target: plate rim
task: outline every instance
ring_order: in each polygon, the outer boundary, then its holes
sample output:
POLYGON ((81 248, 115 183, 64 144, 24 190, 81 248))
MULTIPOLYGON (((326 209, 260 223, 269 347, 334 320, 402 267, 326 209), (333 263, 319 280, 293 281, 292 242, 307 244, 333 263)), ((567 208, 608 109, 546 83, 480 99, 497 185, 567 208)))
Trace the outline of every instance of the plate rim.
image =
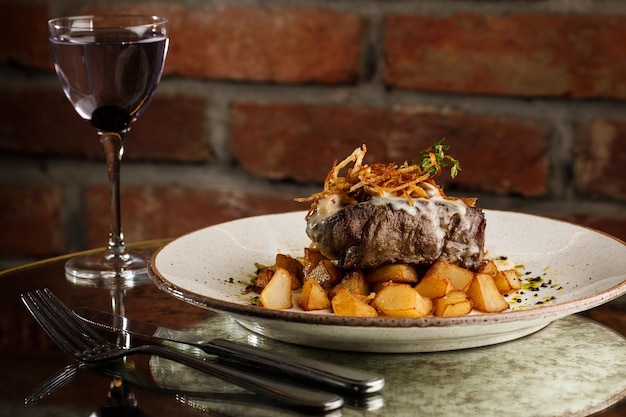
MULTIPOLYGON (((337 316, 333 314, 314 314, 296 311, 267 309, 260 306, 240 304, 209 297, 181 287, 168 280, 156 267, 156 260, 160 253, 170 245, 181 240, 190 235, 208 229, 236 222, 247 221, 275 216, 292 215, 298 213, 306 214, 304 210, 244 217, 198 229, 182 235, 163 245, 153 253, 148 266, 148 275, 157 288, 185 302, 207 309, 234 314, 250 318, 277 320, 317 325, 361 327, 416 327, 420 328, 458 326, 492 326, 497 323, 507 323, 515 321, 554 320, 596 307, 626 294, 626 279, 619 283, 600 292, 565 302, 497 313, 480 313, 458 317, 441 317, 431 316, 416 318, 388 317, 359 317, 337 316)), ((490 212, 521 215, 562 223, 596 233, 612 239, 626 247, 626 242, 614 236, 587 226, 579 225, 563 220, 533 214, 503 210, 483 209, 486 213, 490 212)))

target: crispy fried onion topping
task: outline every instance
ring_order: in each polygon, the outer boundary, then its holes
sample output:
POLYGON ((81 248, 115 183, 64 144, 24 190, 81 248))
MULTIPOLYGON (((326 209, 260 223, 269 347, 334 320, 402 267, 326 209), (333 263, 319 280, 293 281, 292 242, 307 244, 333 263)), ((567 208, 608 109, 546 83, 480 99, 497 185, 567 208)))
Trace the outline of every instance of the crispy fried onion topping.
MULTIPOLYGON (((367 201, 373 197, 405 197, 412 205, 414 198, 427 198, 437 197, 451 199, 456 198, 446 196, 442 188, 436 184, 434 180, 441 172, 441 159, 434 150, 422 152, 420 163, 405 162, 400 165, 394 163, 382 164, 384 163, 364 164, 363 160, 367 150, 365 143, 341 162, 335 161, 324 182, 324 190, 305 198, 295 198, 299 202, 313 202, 307 218, 316 210, 318 202, 327 197, 335 195, 339 197, 344 204, 349 205, 367 201), (340 174, 345 170, 345 176, 340 174)), ((474 206, 476 199, 462 198, 468 206, 474 206)))

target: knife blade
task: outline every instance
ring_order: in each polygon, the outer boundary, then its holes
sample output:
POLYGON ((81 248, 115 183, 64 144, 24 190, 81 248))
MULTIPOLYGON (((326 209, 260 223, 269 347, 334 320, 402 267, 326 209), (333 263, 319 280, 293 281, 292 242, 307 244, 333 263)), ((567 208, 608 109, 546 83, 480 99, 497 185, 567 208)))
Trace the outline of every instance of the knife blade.
POLYGON ((319 386, 357 395, 379 392, 384 387, 385 381, 382 376, 355 368, 338 365, 307 358, 283 355, 264 349, 220 338, 207 339, 193 333, 176 330, 136 320, 87 307, 78 307, 73 312, 81 319, 93 325, 112 331, 120 331, 150 339, 172 341, 197 347, 208 353, 249 364, 255 364, 292 377, 302 382, 312 383, 319 386))

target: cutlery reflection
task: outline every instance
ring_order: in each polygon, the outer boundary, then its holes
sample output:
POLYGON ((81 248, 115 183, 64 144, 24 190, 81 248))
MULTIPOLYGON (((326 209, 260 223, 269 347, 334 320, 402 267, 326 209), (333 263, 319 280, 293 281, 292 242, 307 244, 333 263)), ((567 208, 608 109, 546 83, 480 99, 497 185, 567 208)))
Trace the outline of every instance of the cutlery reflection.
POLYGON ((204 339, 197 335, 134 320, 106 312, 85 307, 79 307, 73 311, 79 317, 89 323, 113 331, 122 331, 138 336, 154 339, 171 341, 186 344, 197 347, 210 354, 223 356, 250 364, 258 365, 304 382, 313 383, 319 386, 353 394, 370 394, 380 391, 384 385, 384 380, 381 376, 357 369, 305 358, 281 355, 262 349, 222 339, 204 339))
POLYGON ((84 366, 84 364, 80 363, 78 364, 72 364, 64 367, 48 378, 43 382, 25 398, 24 403, 25 406, 29 406, 42 399, 52 394, 56 391, 64 386, 76 375, 80 368, 84 366))
MULTIPOLYGON (((231 416, 230 411, 244 411, 249 413, 251 409, 265 409, 277 416, 289 416, 298 411, 252 393, 230 393, 222 391, 213 392, 209 389, 191 390, 183 386, 171 387, 162 386, 151 377, 149 372, 147 372, 126 359, 120 359, 107 362, 103 364, 88 365, 83 363, 69 365, 61 369, 38 386, 24 401, 25 406, 30 406, 38 401, 51 395, 64 386, 80 372, 96 372, 119 380, 145 391, 174 398, 183 405, 198 409, 205 409, 209 415, 226 417, 231 416), (221 404, 226 407, 225 412, 218 412, 214 409, 221 404)), ((367 400, 349 401, 344 404, 350 407, 371 411, 379 408, 383 405, 381 395, 367 396, 367 400)), ((313 414, 322 417, 338 417, 342 415, 341 409, 313 414)))

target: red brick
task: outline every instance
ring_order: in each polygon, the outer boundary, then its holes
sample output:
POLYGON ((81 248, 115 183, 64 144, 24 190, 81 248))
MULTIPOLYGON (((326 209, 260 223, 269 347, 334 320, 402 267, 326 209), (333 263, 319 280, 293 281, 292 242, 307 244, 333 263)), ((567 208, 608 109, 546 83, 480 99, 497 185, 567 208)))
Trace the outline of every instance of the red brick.
POLYGON ((327 8, 283 7, 266 6, 262 7, 226 6, 211 8, 187 9, 181 6, 146 4, 135 5, 108 6, 104 9, 90 6, 83 8, 85 12, 109 11, 160 14, 170 19, 171 43, 165 70, 165 74, 176 74, 185 76, 231 80, 265 81, 287 83, 319 82, 332 84, 354 82, 361 72, 361 44, 366 24, 357 14, 337 12, 327 8))
POLYGON ((157 93, 145 112, 137 121, 127 137, 125 158, 136 159, 164 160, 182 162, 190 162, 205 161, 210 155, 210 150, 206 141, 208 134, 205 130, 205 112, 208 104, 206 98, 186 93, 157 93))
MULTIPOLYGON (((127 243, 150 239, 176 237, 194 230, 234 219, 256 215, 309 209, 307 205, 294 202, 292 197, 248 191, 217 189, 198 189, 175 186, 167 187, 123 187, 121 199, 122 209, 122 225, 127 243)), ((103 246, 106 242, 108 231, 108 194, 105 188, 94 187, 86 190, 84 198, 87 241, 90 247, 103 246)))
POLYGON ((623 169, 626 164, 626 120, 597 120, 590 124, 580 126, 577 135, 575 163, 575 180, 578 190, 586 195, 596 197, 607 197, 626 201, 626 177, 623 169))
MULTIPOLYGON (((0 106, 3 110, 0 114, 0 150, 18 153, 37 155, 53 155, 97 159, 103 159, 103 152, 95 130, 75 112, 59 86, 59 90, 4 90, 0 96, 0 106)), ((192 161, 205 160, 209 155, 208 147, 205 142, 204 117, 206 102, 204 98, 192 95, 161 93, 157 93, 152 102, 127 136, 125 159, 144 159, 182 161, 192 161)))
POLYGON ((4 90, 0 96, 0 106, 3 110, 0 114, 0 147, 6 151, 36 155, 59 155, 71 157, 103 158, 103 152, 94 129, 79 117, 63 94, 59 85, 59 90, 4 90))
POLYGON ((466 13, 443 17, 390 15, 385 21, 384 48, 385 82, 390 86, 417 90, 532 96, 612 97, 626 99, 626 57, 622 47, 626 42, 626 16, 620 15, 533 14, 483 15, 466 13))
MULTIPOLYGON (((541 127, 530 122, 501 118, 476 116, 459 113, 408 108, 401 109, 322 106, 294 104, 270 104, 238 103, 233 106, 230 131, 232 151, 240 164, 253 175, 273 179, 291 179, 301 182, 322 182, 335 160, 347 157, 358 146, 365 143, 369 149, 365 162, 402 162, 417 157, 421 150, 428 148, 438 139, 445 138, 451 154, 461 161, 462 172, 454 181, 455 185, 476 190, 483 190, 501 194, 514 193, 529 196, 543 195, 547 192, 548 172, 547 150, 548 140, 541 127)), ((441 177, 442 184, 446 182, 445 177, 441 177)))
POLYGON ((62 209, 63 201, 61 191, 57 188, 51 188, 35 186, 27 187, 22 187, 2 185, 0 189, 0 199, 3 203, 0 209, 0 224, 2 228, 0 243, 0 252, 4 255, 39 256, 45 256, 58 255, 64 251, 66 238, 62 223, 62 209))
POLYGON ((0 2, 0 62, 13 62, 26 67, 52 69, 52 62, 48 42, 46 21, 49 19, 47 3, 28 3, 13 1, 0 2))

